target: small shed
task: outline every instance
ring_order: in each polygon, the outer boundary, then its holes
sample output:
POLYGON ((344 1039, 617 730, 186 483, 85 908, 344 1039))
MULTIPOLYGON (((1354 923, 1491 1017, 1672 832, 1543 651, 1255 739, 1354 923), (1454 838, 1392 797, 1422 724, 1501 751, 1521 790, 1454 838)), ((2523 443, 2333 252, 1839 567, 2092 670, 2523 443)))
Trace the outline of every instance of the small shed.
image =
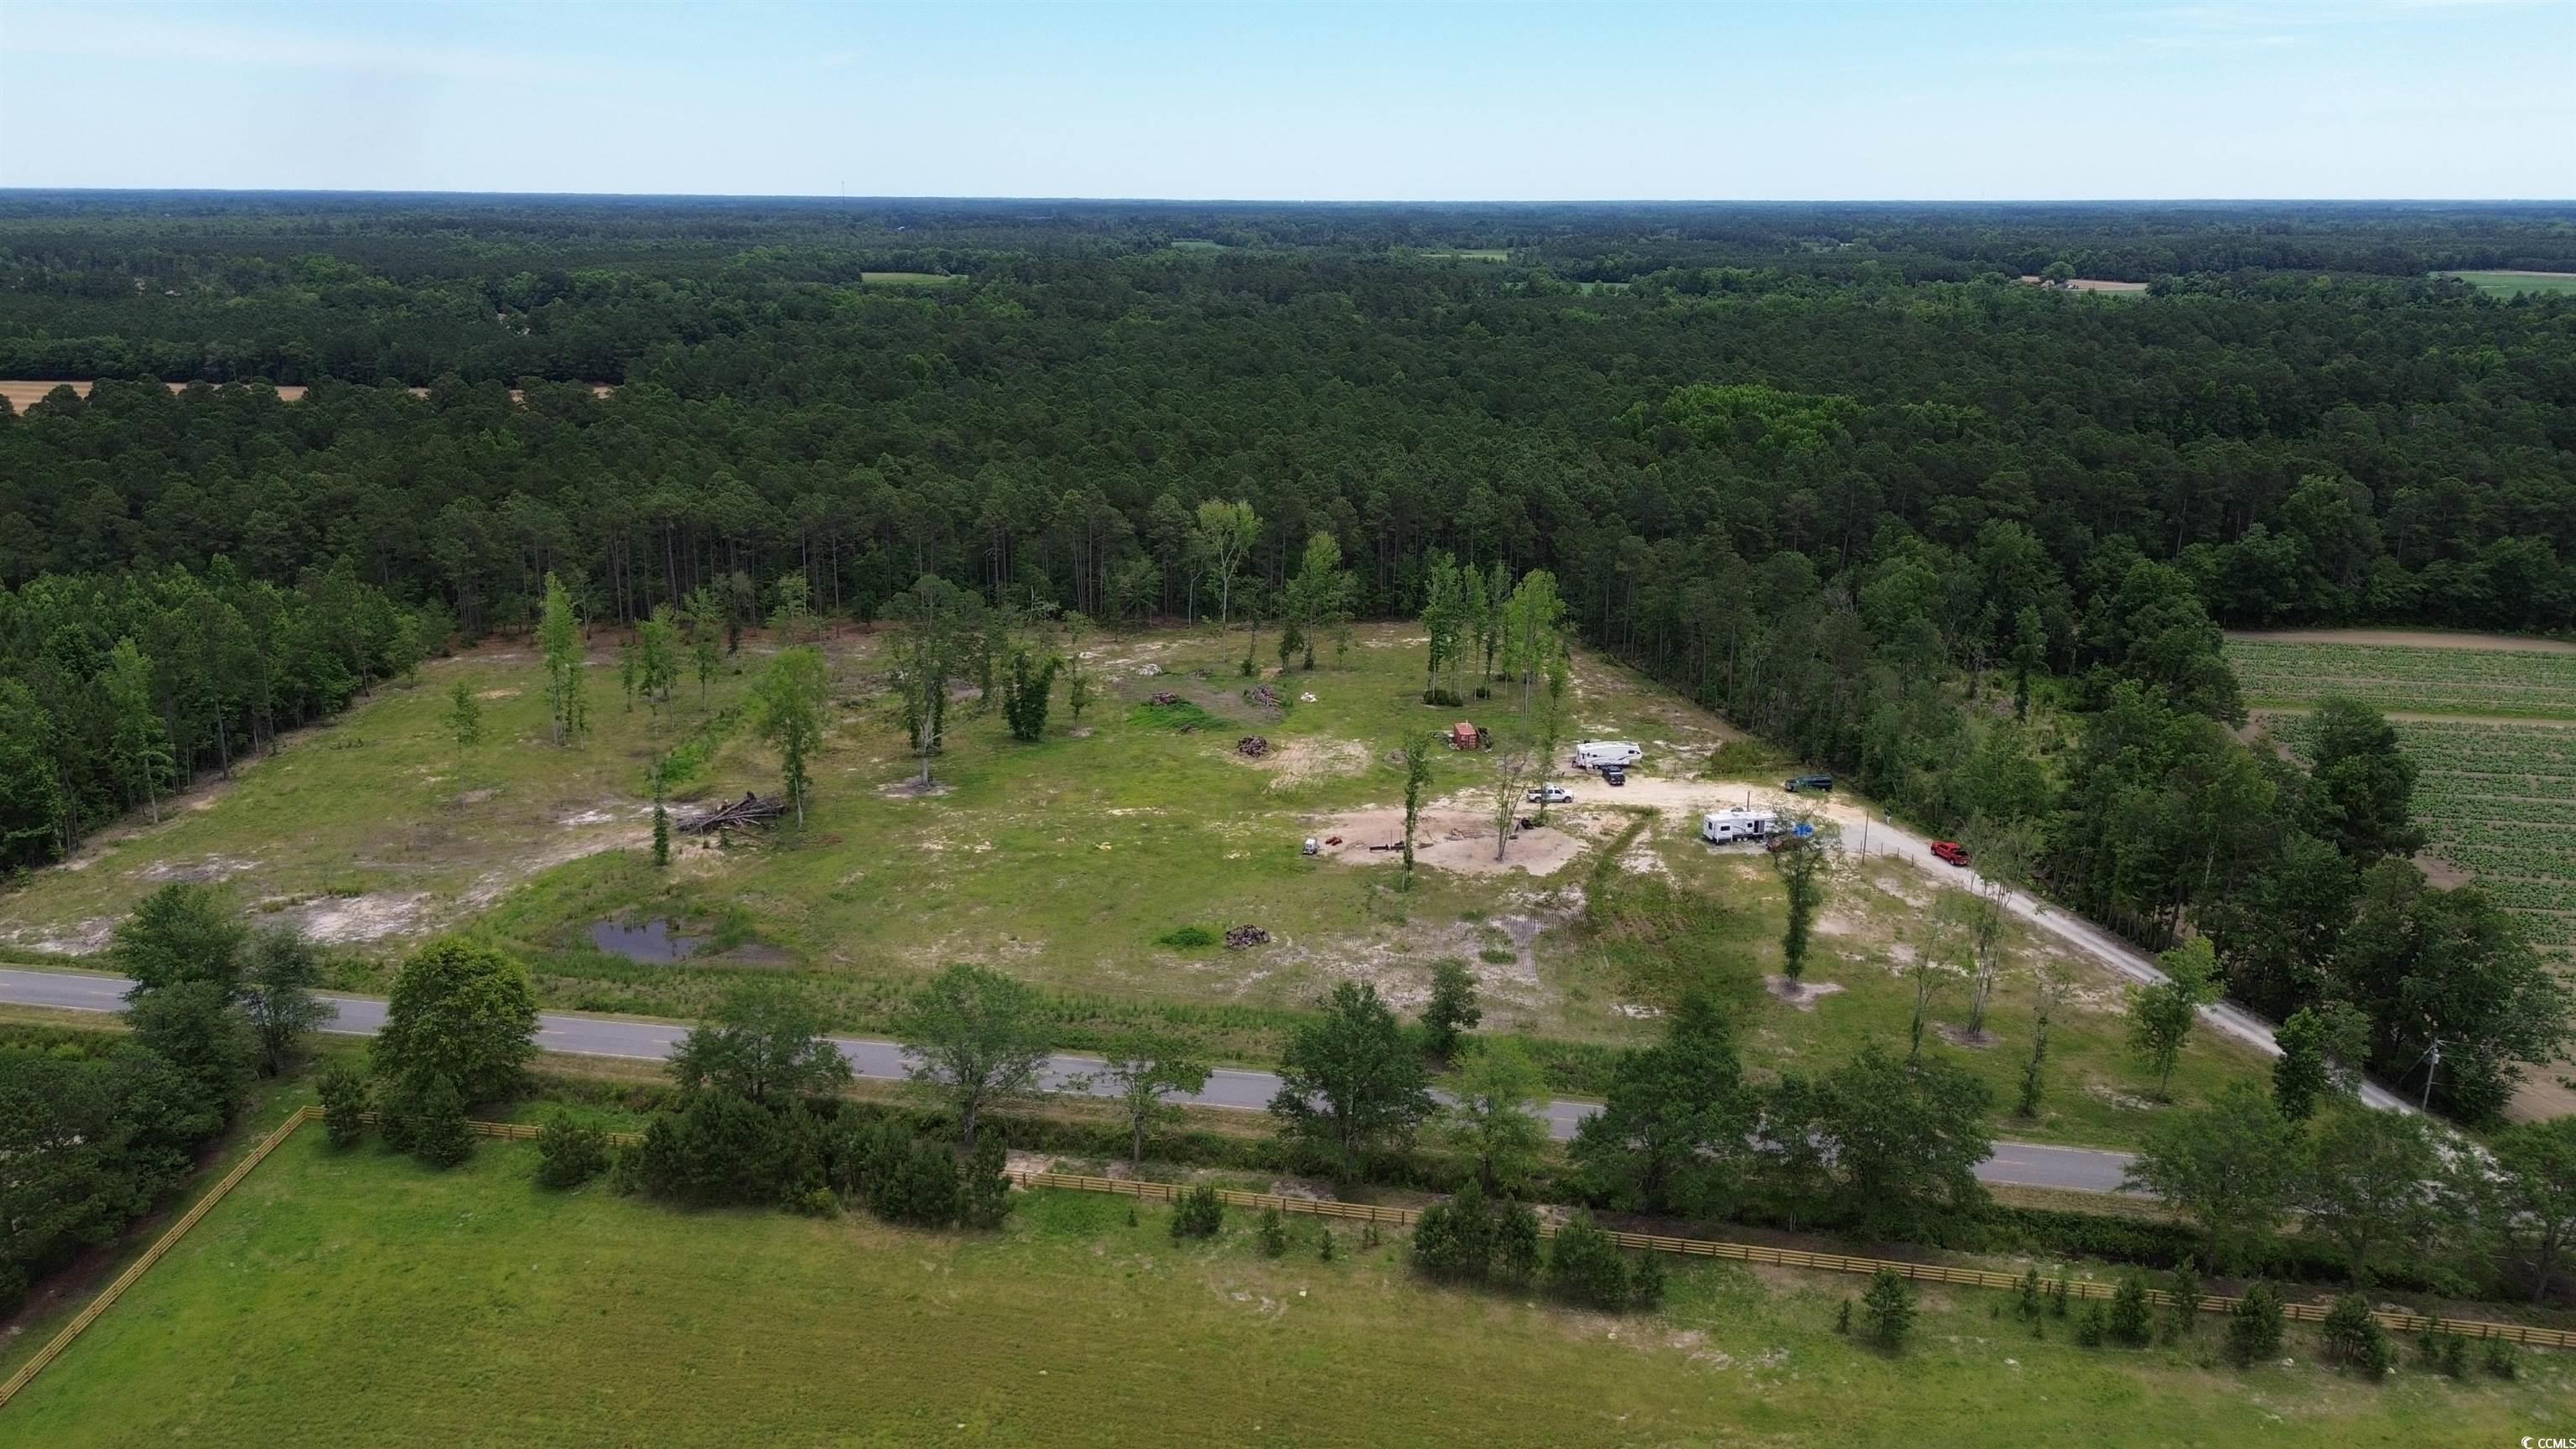
POLYGON ((1450 748, 1462 750, 1472 750, 1482 748, 1484 733, 1471 723, 1462 721, 1453 725, 1449 735, 1450 748))

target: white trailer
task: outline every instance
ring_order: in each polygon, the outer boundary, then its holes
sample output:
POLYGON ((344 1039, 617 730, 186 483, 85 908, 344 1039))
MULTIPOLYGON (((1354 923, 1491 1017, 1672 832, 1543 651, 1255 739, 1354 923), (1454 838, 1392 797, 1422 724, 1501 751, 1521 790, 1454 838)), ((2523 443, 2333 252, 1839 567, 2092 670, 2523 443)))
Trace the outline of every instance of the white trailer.
POLYGON ((1776 812, 1765 810, 1753 810, 1742 807, 1730 807, 1724 810, 1708 812, 1703 817, 1701 834, 1704 840, 1713 844, 1766 839, 1780 828, 1776 812))
POLYGON ((1612 741, 1583 741, 1576 745, 1573 760, 1576 769, 1597 769, 1604 765, 1629 766, 1642 759, 1643 748, 1634 742, 1612 741))

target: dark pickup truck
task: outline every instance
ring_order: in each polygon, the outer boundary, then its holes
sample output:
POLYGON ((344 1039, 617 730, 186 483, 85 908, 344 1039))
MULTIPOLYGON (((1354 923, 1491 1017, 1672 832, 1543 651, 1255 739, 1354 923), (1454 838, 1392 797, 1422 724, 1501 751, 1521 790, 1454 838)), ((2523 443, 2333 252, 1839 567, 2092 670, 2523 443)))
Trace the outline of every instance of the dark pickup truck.
POLYGON ((1813 792, 1830 793, 1834 783, 1832 775, 1823 773, 1813 773, 1790 778, 1784 782, 1784 789, 1791 793, 1813 792))

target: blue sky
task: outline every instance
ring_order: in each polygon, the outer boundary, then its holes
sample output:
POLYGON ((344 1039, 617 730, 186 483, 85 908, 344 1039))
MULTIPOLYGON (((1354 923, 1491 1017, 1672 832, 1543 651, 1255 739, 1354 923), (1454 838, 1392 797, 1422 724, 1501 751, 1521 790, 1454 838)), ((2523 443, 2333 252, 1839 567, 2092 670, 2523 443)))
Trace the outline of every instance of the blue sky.
POLYGON ((1468 4, 309 4, 77 5, 0 0, 0 186, 1334 199, 1813 198, 2576 197, 2576 0, 2221 0, 2217 3, 1468 4))

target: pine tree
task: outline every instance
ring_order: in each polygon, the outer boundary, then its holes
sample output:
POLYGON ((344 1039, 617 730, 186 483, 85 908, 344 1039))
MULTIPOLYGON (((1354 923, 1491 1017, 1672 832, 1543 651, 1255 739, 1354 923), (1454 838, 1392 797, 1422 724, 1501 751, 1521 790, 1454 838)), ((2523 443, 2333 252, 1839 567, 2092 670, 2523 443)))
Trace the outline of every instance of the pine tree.
POLYGON ((571 598, 556 575, 547 573, 539 636, 548 681, 548 697, 553 742, 559 746, 571 744, 589 730, 583 683, 584 657, 579 624, 571 598))

